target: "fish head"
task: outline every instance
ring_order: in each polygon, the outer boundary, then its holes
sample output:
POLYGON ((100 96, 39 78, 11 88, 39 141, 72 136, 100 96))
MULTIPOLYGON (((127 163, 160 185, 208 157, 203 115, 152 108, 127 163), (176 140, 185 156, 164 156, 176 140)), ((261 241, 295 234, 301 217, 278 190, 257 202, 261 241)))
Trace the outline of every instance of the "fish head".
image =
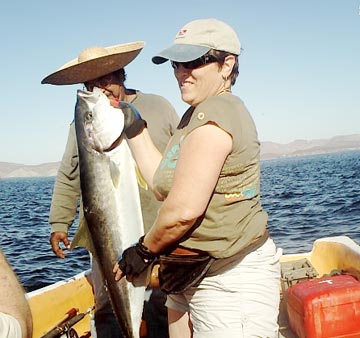
POLYGON ((84 129, 88 144, 95 150, 99 152, 105 152, 112 148, 116 141, 120 139, 124 128, 124 115, 121 109, 111 106, 110 102, 104 93, 99 88, 95 87, 92 92, 82 90, 78 90, 77 95, 77 100, 75 113, 80 119, 84 129))

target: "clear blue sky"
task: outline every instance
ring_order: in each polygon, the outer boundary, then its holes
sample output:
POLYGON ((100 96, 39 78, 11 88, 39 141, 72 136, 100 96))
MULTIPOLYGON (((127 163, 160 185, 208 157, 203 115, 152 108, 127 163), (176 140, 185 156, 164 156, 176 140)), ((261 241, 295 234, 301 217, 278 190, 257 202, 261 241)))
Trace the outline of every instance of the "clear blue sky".
POLYGON ((0 11, 1 51, 1 84, 0 161, 27 164, 39 164, 61 160, 67 138, 68 128, 73 116, 77 88, 81 85, 63 86, 40 85, 42 78, 56 70, 64 63, 78 56, 81 50, 90 46, 106 46, 140 40, 146 41, 146 45, 139 57, 125 69, 128 75, 127 86, 162 95, 171 101, 181 116, 186 106, 182 101, 169 63, 157 67, 150 61, 153 55, 170 44, 181 27, 193 19, 214 17, 226 21, 237 31, 244 50, 240 58, 240 75, 232 91, 243 99, 256 122, 260 140, 287 143, 297 139, 316 139, 348 134, 360 133, 360 29, 359 0, 280 0, 236 0, 130 1, 78 1, 68 0, 58 1, 42 0, 26 1, 12 0, 3 3, 0 11))

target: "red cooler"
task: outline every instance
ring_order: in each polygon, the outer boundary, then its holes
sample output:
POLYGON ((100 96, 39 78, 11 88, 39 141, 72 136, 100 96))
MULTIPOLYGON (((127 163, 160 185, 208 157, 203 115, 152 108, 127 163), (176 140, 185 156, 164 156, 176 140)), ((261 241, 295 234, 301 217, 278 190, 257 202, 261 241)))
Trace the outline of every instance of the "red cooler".
POLYGON ((290 328, 301 338, 309 338, 360 337, 360 283, 357 279, 350 275, 335 275, 327 277, 317 278, 301 282, 288 288, 286 292, 287 306, 290 328))

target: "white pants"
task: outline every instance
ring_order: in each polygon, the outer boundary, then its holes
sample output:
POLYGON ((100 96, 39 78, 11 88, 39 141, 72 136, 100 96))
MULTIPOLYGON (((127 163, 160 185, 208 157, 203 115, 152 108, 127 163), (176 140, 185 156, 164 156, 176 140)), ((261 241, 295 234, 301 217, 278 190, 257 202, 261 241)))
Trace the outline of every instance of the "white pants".
POLYGON ((18 320, 12 316, 8 314, 1 312, 0 313, 0 338, 21 338, 22 336, 22 332, 20 324, 18 320))
POLYGON ((239 255, 226 259, 221 259, 214 262, 211 271, 216 271, 215 275, 205 277, 199 286, 191 289, 180 295, 169 295, 166 305, 170 308, 179 312, 189 312, 193 328, 193 338, 217 338, 221 337, 232 338, 248 338, 252 337, 271 338, 278 337, 278 326, 277 322, 279 310, 280 294, 280 265, 281 249, 277 250, 273 241, 269 238, 261 247, 245 256, 239 255))

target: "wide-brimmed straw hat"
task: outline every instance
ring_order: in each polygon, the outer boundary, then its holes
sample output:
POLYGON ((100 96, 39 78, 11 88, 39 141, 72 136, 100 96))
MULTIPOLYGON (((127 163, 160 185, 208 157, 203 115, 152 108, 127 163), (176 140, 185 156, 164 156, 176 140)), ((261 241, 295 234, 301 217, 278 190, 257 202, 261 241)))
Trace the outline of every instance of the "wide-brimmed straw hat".
POLYGON ((125 67, 127 65, 140 53, 145 44, 143 41, 139 41, 106 47, 93 47, 83 50, 77 58, 72 60, 61 66, 58 70, 44 78, 41 82, 42 84, 67 85, 86 82, 103 76, 125 67))
POLYGON ((183 26, 177 34, 173 43, 171 46, 165 49, 152 58, 153 63, 157 64, 161 64, 169 60, 180 62, 186 62, 194 60, 200 57, 208 52, 212 49, 228 52, 237 55, 239 55, 241 51, 241 45, 236 32, 227 23, 213 18, 207 19, 200 19, 192 21, 183 26))

